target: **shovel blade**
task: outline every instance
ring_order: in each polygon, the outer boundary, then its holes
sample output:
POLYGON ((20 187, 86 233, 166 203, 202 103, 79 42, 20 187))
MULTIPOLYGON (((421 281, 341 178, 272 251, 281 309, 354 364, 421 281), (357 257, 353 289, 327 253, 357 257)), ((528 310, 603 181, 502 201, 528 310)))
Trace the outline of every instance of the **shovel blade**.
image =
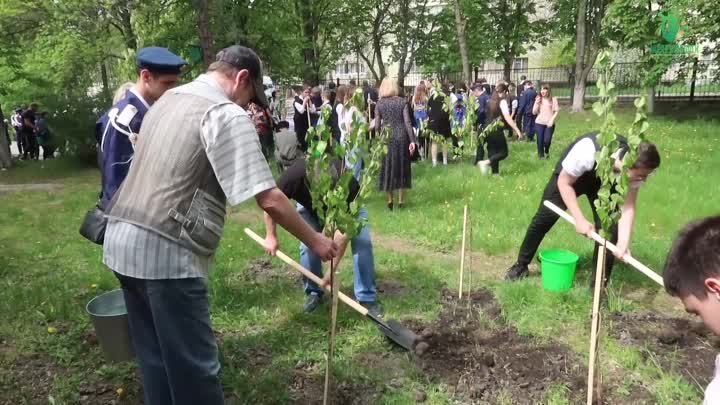
POLYGON ((413 331, 405 327, 395 320, 391 319, 387 321, 387 323, 373 317, 373 319, 377 324, 380 331, 389 339, 394 343, 409 351, 414 351, 415 345, 419 338, 413 331))

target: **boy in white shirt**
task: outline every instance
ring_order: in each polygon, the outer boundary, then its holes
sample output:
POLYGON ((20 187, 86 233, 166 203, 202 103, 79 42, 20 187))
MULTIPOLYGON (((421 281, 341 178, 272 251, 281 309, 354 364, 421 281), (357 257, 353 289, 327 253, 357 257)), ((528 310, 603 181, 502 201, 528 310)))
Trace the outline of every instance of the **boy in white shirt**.
MULTIPOLYGON (((665 289, 672 296, 678 297, 682 302, 687 312, 699 316, 705 325, 709 329, 716 335, 720 336, 720 216, 715 216, 702 219, 686 225, 674 241, 667 258, 663 274, 665 289)), ((720 355, 715 360, 716 367, 713 379, 706 388, 703 405, 720 405, 720 355)))
MULTIPOLYGON (((587 236, 600 225, 594 202, 603 183, 596 173, 596 153, 602 149, 597 140, 598 132, 592 132, 579 137, 567 147, 559 159, 543 194, 538 209, 529 226, 519 252, 517 261, 506 273, 506 280, 515 280, 528 276, 528 267, 544 237, 558 220, 558 216, 543 204, 543 200, 548 200, 563 209, 567 209, 576 221, 576 232, 587 236), (578 198, 584 194, 589 201, 593 215, 593 224, 587 220, 580 209, 578 198)), ((651 173, 660 166, 660 156, 655 145, 644 141, 638 146, 636 162, 626 166, 630 180, 630 187, 626 194, 620 220, 613 228, 609 240, 617 245, 618 249, 616 256, 621 257, 628 252, 634 220, 635 205, 639 188, 651 173)), ((619 172, 622 160, 629 147, 621 136, 620 147, 612 156, 615 161, 614 169, 619 172)), ((614 261, 612 256, 607 256, 604 283, 608 282, 614 261)), ((595 266, 590 280, 594 280, 595 266)), ((598 245, 596 243, 595 256, 598 245)))

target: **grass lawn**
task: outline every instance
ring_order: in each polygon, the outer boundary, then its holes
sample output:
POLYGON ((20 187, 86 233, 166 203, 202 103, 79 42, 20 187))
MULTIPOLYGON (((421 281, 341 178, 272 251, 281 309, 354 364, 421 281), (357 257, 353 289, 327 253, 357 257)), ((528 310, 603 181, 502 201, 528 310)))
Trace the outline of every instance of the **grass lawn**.
MULTIPOLYGON (((572 226, 559 221, 540 247, 566 248, 581 256, 573 290, 559 295, 542 291, 538 274, 517 283, 502 282, 502 275, 512 262, 558 155, 574 137, 600 126, 590 112, 560 117, 549 161, 537 161, 534 144, 510 143, 510 156, 501 166, 502 177, 482 177, 468 161, 434 169, 425 163, 413 166, 413 188, 402 211, 388 212, 379 193, 369 205, 380 298, 388 316, 399 319, 419 331, 425 330, 432 345, 425 356, 413 356, 388 345, 373 325, 345 308, 340 309, 335 365, 336 404, 451 404, 455 403, 559 405, 584 402, 591 297, 587 288, 593 245, 576 235, 572 226), (467 203, 471 222, 465 300, 459 302, 449 290, 457 290, 463 207, 467 203), (475 354, 482 353, 494 361, 478 363, 475 354)), ((82 239, 77 232, 82 217, 98 195, 98 171, 63 159, 58 161, 24 163, 0 176, 0 405, 33 404, 142 404, 139 384, 133 364, 105 365, 83 306, 98 293, 117 288, 117 282, 101 262, 101 249, 82 239)), ((329 306, 309 315, 301 313, 303 296, 298 277, 276 259, 267 259, 260 248, 242 233, 244 226, 262 232, 259 209, 249 202, 232 210, 210 279, 212 319, 220 343, 223 378, 228 404, 321 404, 329 306)), ((604 313, 600 354, 604 398, 611 404, 698 404, 712 371, 716 343, 682 313, 678 303, 630 267, 619 265, 614 273, 604 313)), ((664 162, 640 192, 632 254, 658 272, 673 236, 682 225, 692 219, 717 213, 714 182, 720 170, 718 119, 685 117, 653 116, 648 136, 658 145, 664 162)), ((297 242, 282 231, 281 249, 297 258, 297 242)), ((342 276, 344 291, 351 292, 352 278, 346 259, 342 276)), ((621 128, 633 119, 630 111, 620 113, 621 128)))

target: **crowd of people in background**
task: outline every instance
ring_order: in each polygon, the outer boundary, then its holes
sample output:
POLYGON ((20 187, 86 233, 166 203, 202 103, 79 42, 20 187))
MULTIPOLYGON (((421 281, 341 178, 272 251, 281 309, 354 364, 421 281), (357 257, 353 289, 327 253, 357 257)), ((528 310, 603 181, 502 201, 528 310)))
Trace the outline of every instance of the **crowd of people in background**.
POLYGON ((19 159, 24 160, 40 160, 41 156, 44 161, 53 158, 56 147, 50 130, 48 124, 48 114, 46 111, 38 112, 39 106, 35 102, 24 108, 15 108, 10 118, 10 125, 14 131, 15 142, 17 146, 19 159), (42 155, 39 153, 42 148, 42 155))
MULTIPOLYGON (((501 81, 493 86, 483 78, 476 79, 472 85, 427 79, 421 80, 413 91, 406 91, 393 79, 387 78, 373 87, 367 80, 362 83, 364 110, 360 114, 369 125, 372 139, 378 130, 385 129, 389 131, 387 140, 388 152, 383 161, 377 181, 377 189, 386 194, 386 205, 391 210, 405 207, 405 190, 412 188, 412 162, 429 160, 434 168, 459 158, 457 128, 462 127, 468 114, 468 105, 476 105, 474 128, 479 135, 474 163, 483 174, 500 175, 500 163, 509 157, 508 141, 536 141, 538 158, 546 159, 550 152, 559 107, 549 85, 543 85, 538 93, 534 82, 523 76, 519 85, 501 81), (450 98, 450 110, 446 105, 446 97, 450 98), (471 96, 477 103, 468 103, 471 96)), ((354 113, 348 103, 358 87, 353 79, 348 84, 338 85, 332 81, 322 86, 303 86, 299 88, 286 109, 275 91, 269 99, 269 106, 265 109, 251 103, 249 110, 257 131, 266 159, 274 155, 281 170, 290 166, 293 160, 304 155, 308 148, 306 136, 309 129, 318 125, 330 125, 335 141, 342 141, 353 122, 354 113), (320 119, 323 110, 328 110, 327 123, 320 119)))

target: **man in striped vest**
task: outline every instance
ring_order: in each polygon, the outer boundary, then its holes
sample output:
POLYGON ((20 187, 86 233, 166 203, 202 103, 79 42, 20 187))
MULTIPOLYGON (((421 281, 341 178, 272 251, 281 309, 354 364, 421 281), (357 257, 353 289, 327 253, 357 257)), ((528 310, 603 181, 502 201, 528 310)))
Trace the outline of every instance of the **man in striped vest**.
POLYGON ((305 223, 283 193, 277 189, 261 149, 253 123, 243 107, 252 101, 266 107, 267 101, 263 90, 261 61, 251 49, 233 45, 221 51, 207 72, 188 84, 168 91, 149 109, 141 127, 133 162, 126 178, 110 204, 104 247, 104 262, 120 280, 126 302, 131 336, 140 367, 146 403, 154 405, 218 405, 224 402, 219 373, 218 347, 210 324, 207 285, 209 267, 222 235, 227 202, 234 206, 254 196, 258 205, 278 223, 306 244, 325 261, 337 255, 337 246, 305 223))

